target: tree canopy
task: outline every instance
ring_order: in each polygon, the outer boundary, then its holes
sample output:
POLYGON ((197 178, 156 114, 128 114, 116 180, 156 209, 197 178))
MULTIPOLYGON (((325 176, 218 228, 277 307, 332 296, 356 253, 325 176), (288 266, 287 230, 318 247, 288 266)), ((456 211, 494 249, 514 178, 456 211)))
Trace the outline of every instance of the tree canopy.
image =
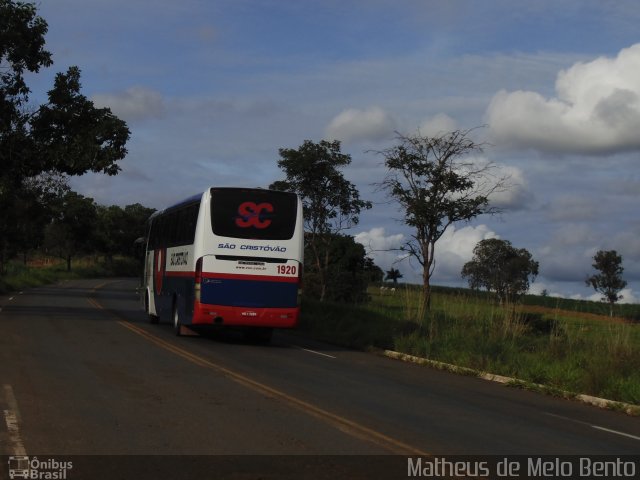
POLYGON ((602 294, 602 300, 608 302, 610 306, 610 316, 613 316, 613 305, 624 297, 618 293, 627 286, 627 282, 621 278, 624 270, 622 266, 622 256, 618 254, 616 250, 605 251, 599 250, 593 257, 594 262, 591 266, 600 272, 591 276, 586 279, 587 286, 593 287, 597 292, 602 294))
POLYGON ((339 140, 331 142, 324 140, 317 143, 307 140, 297 149, 280 148, 278 165, 285 173, 287 179, 271 183, 270 188, 277 190, 295 192, 300 196, 303 204, 306 235, 305 239, 315 268, 318 273, 318 279, 320 286, 319 297, 322 301, 326 298, 331 249, 331 245, 341 232, 357 224, 362 210, 371 208, 371 203, 360 199, 359 192, 354 184, 345 179, 340 169, 350 164, 351 156, 341 153, 339 140))
POLYGON ((402 274, 398 269, 392 268, 390 270, 386 271, 386 275, 385 280, 390 280, 394 282, 394 284, 397 284, 398 280, 404 276, 402 274))
POLYGON ((513 302, 528 291, 530 284, 538 274, 539 264, 533 260, 532 255, 525 249, 514 248, 509 241, 493 238, 481 240, 474 248, 472 260, 464 265, 462 271, 462 276, 467 278, 471 289, 483 288, 494 293, 500 302, 513 302))

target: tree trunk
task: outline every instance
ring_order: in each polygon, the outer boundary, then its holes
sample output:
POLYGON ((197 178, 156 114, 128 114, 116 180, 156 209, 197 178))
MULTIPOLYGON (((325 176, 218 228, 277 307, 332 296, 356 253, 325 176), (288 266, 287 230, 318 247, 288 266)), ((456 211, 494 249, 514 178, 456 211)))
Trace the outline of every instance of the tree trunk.
POLYGON ((328 277, 329 253, 329 249, 328 245, 325 245, 325 252, 324 259, 320 273, 321 283, 321 293, 320 300, 321 302, 325 300, 326 296, 328 277))
POLYGON ((71 255, 67 255, 66 261, 67 265, 67 272, 71 272, 71 255))
POLYGON ((431 301, 431 290, 430 281, 429 268, 426 264, 423 268, 423 279, 422 294, 420 303, 418 313, 419 320, 423 320, 426 313, 430 311, 431 301))

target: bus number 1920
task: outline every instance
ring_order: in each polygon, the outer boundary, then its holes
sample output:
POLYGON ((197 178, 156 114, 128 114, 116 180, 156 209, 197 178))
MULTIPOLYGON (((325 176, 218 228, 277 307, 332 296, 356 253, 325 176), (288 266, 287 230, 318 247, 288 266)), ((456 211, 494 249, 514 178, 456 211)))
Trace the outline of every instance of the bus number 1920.
POLYGON ((297 269, 295 265, 279 265, 278 264, 277 269, 278 274, 285 275, 296 275, 297 271, 297 269))

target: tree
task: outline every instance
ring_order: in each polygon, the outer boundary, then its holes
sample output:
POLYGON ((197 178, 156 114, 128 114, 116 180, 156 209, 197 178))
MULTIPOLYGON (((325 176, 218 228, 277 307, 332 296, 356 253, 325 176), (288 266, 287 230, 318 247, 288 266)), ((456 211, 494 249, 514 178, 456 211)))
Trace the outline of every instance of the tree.
POLYGON ((386 276, 385 280, 390 280, 394 282, 394 284, 397 284, 398 279, 403 277, 399 270, 392 268, 390 270, 386 272, 386 276))
POLYGON ((115 205, 109 206, 97 206, 96 244, 99 251, 105 254, 107 264, 111 265, 114 255, 129 255, 133 253, 134 243, 137 238, 145 236, 146 221, 155 210, 150 208, 145 207, 140 204, 132 204, 123 208, 115 205))
POLYGON ((369 284, 370 283, 379 284, 384 279, 384 273, 380 267, 375 264, 373 259, 369 257, 365 257, 364 262, 364 271, 366 275, 369 284))
MULTIPOLYGON (((361 303, 367 300, 367 289, 372 273, 375 273, 375 266, 366 255, 364 246, 356 242, 353 237, 348 235, 334 234, 329 246, 330 250, 328 256, 329 260, 326 273, 330 281, 325 286, 325 293, 324 300, 351 303, 361 303)), ((305 250, 304 289, 304 294, 312 298, 320 298, 322 285, 319 280, 320 276, 311 246, 307 243, 305 250)), ((322 258, 324 256, 325 243, 319 245, 322 258)))
POLYGON ((492 164, 476 164, 472 161, 461 161, 465 156, 482 151, 482 145, 475 142, 470 138, 471 130, 458 130, 432 137, 418 135, 410 136, 397 135, 398 144, 379 153, 384 157, 387 174, 380 186, 387 194, 398 202, 404 210, 404 222, 415 230, 411 239, 401 248, 421 264, 423 285, 421 299, 420 312, 428 311, 430 307, 431 279, 435 266, 435 245, 449 226, 457 222, 470 220, 484 213, 495 213, 497 209, 489 205, 489 195, 504 187, 506 178, 495 178, 491 177, 492 164))
POLYGON ((14 211, 29 194, 29 184, 45 174, 60 179, 67 175, 80 175, 88 171, 101 172, 111 175, 118 173, 119 167, 116 163, 127 154, 125 145, 130 135, 126 123, 114 116, 108 108, 95 108, 92 102, 80 93, 80 69, 71 66, 66 73, 57 73, 53 87, 48 93, 48 102, 38 107, 29 104, 30 91, 25 80, 25 73, 38 73, 40 69, 52 65, 51 53, 45 50, 45 37, 48 27, 46 21, 38 16, 35 5, 8 0, 0 0, 0 232, 0 273, 2 269, 2 263, 7 254, 26 242, 25 232, 21 231, 8 212, 14 211))
POLYGON ((509 241, 492 238, 479 241, 474 249, 472 260, 464 265, 462 271, 462 276, 467 278, 471 289, 483 288, 494 293, 500 303, 514 301, 527 292, 531 282, 533 282, 538 273, 539 263, 533 260, 532 255, 525 249, 515 249, 509 241))
POLYGON ((68 192, 63 198, 55 219, 45 228, 45 247, 47 251, 66 260, 67 266, 67 271, 71 271, 71 260, 78 253, 92 249, 95 239, 94 229, 97 217, 96 205, 93 199, 85 197, 74 192, 68 192))
POLYGON ((627 286, 627 282, 621 278, 624 270, 622 266, 622 256, 617 254, 616 250, 607 251, 599 250, 593 258, 594 260, 593 267, 601 273, 587 277, 586 282, 587 286, 590 286, 603 295, 602 301, 608 301, 610 308, 610 316, 613 316, 613 308, 615 303, 624 297, 618 293, 627 286))
POLYGON ((322 302, 326 297, 329 278, 329 270, 331 246, 340 233, 358 223, 361 210, 371 208, 371 203, 360 199, 358 191, 354 184, 345 179, 340 169, 350 164, 351 156, 341 153, 339 141, 330 142, 325 140, 315 143, 307 139, 298 149, 280 149, 278 165, 285 173, 287 179, 270 184, 270 189, 295 192, 301 197, 304 209, 305 237, 312 263, 318 274, 319 289, 318 296, 322 302))

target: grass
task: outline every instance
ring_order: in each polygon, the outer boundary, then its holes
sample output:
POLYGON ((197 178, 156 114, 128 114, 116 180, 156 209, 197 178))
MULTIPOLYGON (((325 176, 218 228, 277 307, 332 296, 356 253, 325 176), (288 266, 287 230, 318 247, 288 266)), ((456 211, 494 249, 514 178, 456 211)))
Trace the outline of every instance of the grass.
POLYGON ((26 265, 22 262, 14 261, 7 263, 5 274, 0 277, 0 294, 21 290, 25 288, 54 283, 61 280, 83 278, 92 278, 118 276, 138 276, 140 269, 138 262, 133 259, 125 257, 115 257, 112 262, 108 264, 93 257, 86 257, 72 261, 72 269, 68 273, 66 269, 66 261, 47 258, 39 258, 31 261, 26 265))
POLYGON ((347 346, 365 349, 369 347, 391 349, 404 353, 487 372, 517 378, 525 382, 543 385, 550 391, 568 391, 602 397, 621 402, 640 404, 640 326, 620 318, 536 305, 498 306, 488 299, 463 290, 441 291, 433 295, 431 312, 421 318, 417 311, 419 291, 411 288, 401 288, 394 294, 381 295, 379 291, 370 288, 371 301, 366 305, 322 304, 309 299, 304 299, 301 327, 319 338, 347 346))

